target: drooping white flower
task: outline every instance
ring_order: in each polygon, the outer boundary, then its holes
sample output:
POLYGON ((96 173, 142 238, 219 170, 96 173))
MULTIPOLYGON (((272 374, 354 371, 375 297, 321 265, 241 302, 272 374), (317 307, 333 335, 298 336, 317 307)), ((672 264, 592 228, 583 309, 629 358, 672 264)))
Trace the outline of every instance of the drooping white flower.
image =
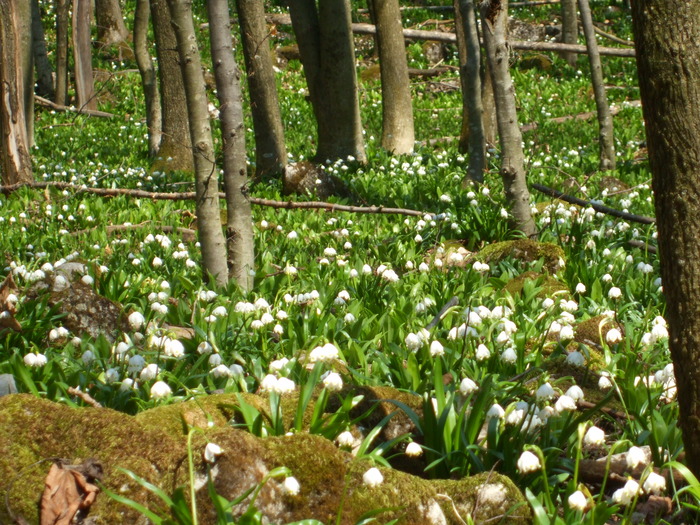
POLYGON ((219 445, 210 442, 206 446, 204 452, 204 457, 205 461, 212 464, 216 461, 216 457, 223 453, 223 451, 219 445))
POLYGON ((364 484, 370 487, 375 487, 379 485, 383 482, 384 478, 380 471, 376 467, 372 467, 363 474, 363 480, 364 484))
POLYGON ((323 383, 326 389, 332 392, 341 390, 343 386, 343 382, 341 376, 335 372, 331 372, 323 379, 323 383))
POLYGON ((278 379, 274 374, 267 374, 263 379, 260 384, 260 390, 265 393, 274 392, 278 381, 278 379))
POLYGON ((471 378, 465 378, 461 381, 459 389, 464 396, 469 395, 478 390, 478 386, 471 378))
POLYGON ((109 368, 109 369, 105 371, 105 383, 109 384, 114 383, 119 381, 120 377, 119 370, 115 368, 109 368))
POLYGON ((273 391, 280 395, 288 394, 294 391, 296 386, 294 382, 288 378, 282 377, 277 380, 273 388, 273 391))
POLYGON ((557 400, 555 404, 555 409, 557 413, 561 414, 565 412, 570 412, 576 410, 576 401, 567 395, 561 395, 557 400))
MULTIPOLYGON (((584 294, 586 291, 586 286, 582 283, 578 283, 575 288, 575 291, 580 294, 584 294)), ((579 492, 580 494, 580 491, 576 491, 579 492)))
POLYGON ((630 479, 626 483, 624 487, 615 491, 612 496, 613 502, 618 504, 625 505, 629 505, 633 499, 639 492, 640 487, 638 483, 634 480, 630 479))
POLYGON ((650 472, 643 484, 643 488, 646 493, 651 494, 659 495, 666 490, 666 479, 662 476, 654 472, 650 472))
MULTIPOLYGON (((157 364, 151 363, 146 366, 141 370, 140 377, 141 381, 149 381, 155 379, 160 371, 160 369, 157 364)), ((130 368, 133 361, 130 358, 130 368)), ((135 358, 141 356, 132 356, 135 358)))
POLYGON ((521 455, 517 461, 517 468, 520 473, 523 474, 534 472, 542 468, 542 466, 539 457, 535 454, 529 451, 524 451, 521 455))
POLYGON ((601 446, 605 444, 605 434, 603 430, 596 426, 591 426, 584 435, 583 444, 589 446, 597 447, 601 446))
POLYGON ((588 504, 587 498, 582 492, 577 490, 569 496, 567 500, 570 508, 576 510, 580 511, 584 511, 588 504))
POLYGON ((608 296, 609 298, 614 300, 618 299, 622 296, 622 292, 620 288, 618 287, 613 287, 608 291, 608 296))
POLYGON ((607 332, 606 337, 606 342, 609 344, 615 344, 620 342, 623 338, 621 333, 619 329, 615 328, 612 328, 607 332))
POLYGON ((548 400, 555 396, 555 392, 551 385, 547 382, 539 387, 536 392, 536 398, 539 400, 548 400))
POLYGON ((573 385, 566 391, 565 395, 571 398, 577 403, 584 399, 584 393, 582 389, 577 385, 573 385))
POLYGON ((568 341, 574 339, 575 333, 573 327, 569 325, 562 325, 559 331, 558 338, 559 341, 568 341))
POLYGON ((170 387, 163 381, 156 381, 151 387, 150 391, 150 395, 152 399, 162 399, 167 397, 171 395, 172 391, 170 387))
POLYGON ((410 442, 407 446, 405 452, 407 456, 412 457, 417 457, 421 455, 422 455, 423 451, 422 447, 417 443, 415 442, 410 442))
POLYGON ((419 350, 423 344, 422 339, 418 335, 413 333, 408 333, 404 341, 408 350, 415 352, 419 350))
POLYGON ((145 318, 139 311, 133 311, 128 317, 128 322, 130 327, 133 331, 137 331, 141 329, 145 322, 145 318))
POLYGON ((352 447, 355 441, 354 437, 350 431, 344 431, 337 436, 336 440, 337 444, 341 447, 348 447, 346 448, 352 447))
POLYGON ((505 362, 505 363, 512 364, 516 362, 517 360, 517 355, 515 351, 512 347, 508 348, 502 352, 501 356, 501 360, 505 362))
POLYGON ((491 419, 494 418, 501 419, 504 417, 505 413, 504 409, 502 408, 500 404, 497 403, 492 405, 489 409, 486 414, 487 419, 491 419))
POLYGON ((634 470, 637 466, 641 465, 645 465, 648 463, 646 455, 643 449, 636 446, 632 446, 626 453, 626 462, 627 466, 630 470, 634 470))
POLYGON ((443 346, 439 341, 435 340, 433 342, 432 340, 430 347, 430 351, 431 357, 439 357, 443 356, 445 352, 443 346))
POLYGON ((573 351, 568 353, 566 359, 566 363, 570 364, 577 367, 581 367, 585 365, 585 357, 581 352, 577 351, 573 351))
POLYGON ((486 360, 490 358, 491 354, 490 350, 483 344, 480 344, 477 348, 476 352, 475 357, 477 361, 482 361, 486 360))
POLYGON ((232 375, 231 370, 224 364, 220 364, 210 371, 211 375, 216 378, 229 377, 232 375))
POLYGON ((295 477, 289 476, 291 477, 286 477, 282 485, 285 493, 288 495, 293 496, 298 495, 300 490, 300 485, 298 481, 295 477))

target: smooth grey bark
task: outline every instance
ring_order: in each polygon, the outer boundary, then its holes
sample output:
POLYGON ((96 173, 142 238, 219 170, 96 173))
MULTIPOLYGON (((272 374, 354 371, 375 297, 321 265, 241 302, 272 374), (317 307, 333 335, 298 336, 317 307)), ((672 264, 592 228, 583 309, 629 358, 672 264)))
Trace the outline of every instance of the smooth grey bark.
POLYGON ((90 0, 74 0, 72 25, 73 33, 73 51, 75 66, 75 84, 77 99, 76 107, 93 110, 97 110, 97 101, 95 97, 92 64, 91 30, 90 26, 92 5, 90 0))
POLYGON ((25 38, 20 38, 22 28, 27 22, 21 18, 29 16, 29 5, 21 5, 13 0, 0 0, 0 61, 0 164, 3 185, 24 182, 30 182, 33 178, 26 122, 24 98, 25 91, 21 57, 28 52, 31 56, 31 43, 25 38), (21 49, 24 44, 28 49, 21 49))
POLYGON ((615 170, 616 163, 612 117, 607 99, 602 70, 591 12, 588 0, 578 0, 583 30, 585 36, 591 70, 591 74, 599 126, 599 136, 600 158, 599 166, 601 170, 615 170))
POLYGON ((129 32, 125 25, 119 0, 94 0, 95 4, 95 16, 97 28, 97 41, 101 44, 107 46, 125 42, 129 32))
POLYGON ((191 0, 168 0, 168 5, 176 38, 185 90, 195 170, 196 206, 198 236, 201 246, 204 275, 211 274, 217 284, 223 286, 228 282, 228 271, 226 257, 226 244, 222 229, 218 192, 218 170, 216 164, 208 110, 208 103, 202 70, 201 60, 194 29, 191 0))
POLYGON ((325 0, 316 6, 315 0, 289 0, 289 7, 293 28, 297 39, 317 126, 318 141, 316 159, 320 161, 330 160, 351 156, 361 162, 366 161, 359 107, 353 38, 351 30, 350 0, 325 0))
POLYGON ((498 130, 496 114, 496 110, 494 96, 494 90, 492 80, 491 69, 486 59, 483 66, 484 72, 482 79, 482 90, 481 94, 484 135, 487 146, 492 147, 497 143, 498 137, 498 130))
POLYGON ((631 2, 632 15, 639 82, 652 178, 658 231, 658 243, 669 333, 669 348, 673 362, 679 409, 679 423, 685 445, 685 463, 696 476, 700 476, 700 449, 696 445, 700 440, 700 374, 697 364, 700 360, 700 223, 700 107, 697 103, 700 98, 700 1, 647 0, 631 2))
POLYGON ((513 82, 509 72, 509 48, 506 40, 508 4, 507 0, 489 0, 481 4, 481 14, 483 38, 492 80, 501 150, 501 162, 500 173, 503 181, 506 201, 512 215, 515 228, 528 237, 536 235, 537 231, 531 214, 530 197, 526 182, 522 144, 522 136, 518 123, 513 82))
POLYGON ((171 23, 171 17, 166 0, 150 0, 151 16, 156 44, 159 89, 162 108, 162 136, 159 148, 158 159, 154 162, 153 169, 167 172, 178 171, 190 171, 194 170, 190 131, 182 71, 180 67, 176 36, 171 23))
POLYGON ((411 90, 401 16, 398 0, 369 0, 375 24, 377 28, 376 39, 379 55, 382 96, 382 147, 395 154, 407 154, 412 152, 415 144, 415 134, 411 90))
POLYGON ((269 41, 269 35, 265 20, 264 3, 258 0, 236 0, 246 72, 255 139, 256 161, 256 177, 261 179, 281 175, 287 163, 287 153, 284 135, 284 131, 279 104, 276 81, 269 41))
POLYGON ((67 105, 68 99, 67 95, 68 89, 68 37, 70 0, 55 0, 56 18, 56 78, 55 103, 62 105, 67 105))
POLYGON ((137 0, 134 16, 134 27, 133 31, 134 51, 137 64, 141 77, 144 94, 149 141, 149 154, 152 158, 157 155, 162 137, 162 111, 156 73, 149 49, 147 38, 150 9, 149 0, 137 0))
POLYGON ((23 77, 22 80, 22 103, 24 106, 24 124, 26 128, 26 135, 28 147, 34 146, 34 57, 33 53, 32 18, 33 20, 31 2, 24 1, 18 2, 15 7, 17 19, 16 23, 19 42, 17 59, 19 64, 19 71, 23 77))
POLYGON ((32 48, 36 72, 36 90, 37 94, 46 98, 53 99, 54 95, 53 74, 53 70, 48 58, 44 28, 42 23, 38 0, 31 0, 32 18, 32 27, 31 32, 33 40, 32 48))
MULTIPOLYGON (((481 76, 481 52, 475 14, 475 6, 473 0, 455 0, 456 13, 460 15, 455 19, 461 22, 464 45, 465 60, 460 59, 460 74, 464 109, 463 114, 466 118, 466 123, 468 140, 466 146, 469 161, 465 183, 469 180, 483 182, 484 177, 486 145, 484 133, 481 76)), ((463 147, 461 139, 459 144, 463 147)))
POLYGON ((254 242, 251 207, 247 192, 249 180, 247 166, 243 105, 238 68, 234 56, 227 0, 207 0, 207 9, 209 22, 211 51, 218 96, 223 147, 224 180, 227 208, 226 240, 230 278, 234 279, 246 293, 253 288, 255 271, 254 264, 254 242))
MULTIPOLYGON (((578 40, 578 29, 577 0, 561 0, 562 35, 561 42, 567 44, 576 44, 578 40)), ((572 67, 576 67, 578 56, 576 53, 566 52, 562 52, 561 57, 572 67)))

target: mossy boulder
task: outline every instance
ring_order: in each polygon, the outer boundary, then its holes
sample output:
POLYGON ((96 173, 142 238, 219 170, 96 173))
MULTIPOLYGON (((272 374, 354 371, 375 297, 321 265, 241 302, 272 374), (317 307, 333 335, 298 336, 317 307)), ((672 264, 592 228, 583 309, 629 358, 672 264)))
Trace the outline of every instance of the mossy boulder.
POLYGON ((533 271, 526 271, 507 282, 503 289, 513 296, 521 294, 527 282, 534 282, 540 289, 537 296, 543 298, 556 296, 562 298, 569 297, 570 294, 567 285, 547 274, 544 274, 533 271))
MULTIPOLYGON (((206 488, 206 468, 200 454, 207 442, 217 443, 223 451, 210 471, 217 493, 231 501, 259 483, 272 468, 285 465, 299 481, 301 488, 296 496, 284 492, 281 478, 268 480, 255 502, 268 523, 282 523, 307 518, 315 518, 324 522, 354 523, 370 509, 389 509, 377 516, 381 523, 399 518, 403 524, 458 523, 470 516, 478 522, 499 518, 512 509, 505 522, 530 523, 531 513, 520 492, 507 477, 492 473, 456 480, 430 481, 396 470, 381 468, 385 482, 375 487, 364 485, 362 477, 371 464, 339 449, 326 439, 306 433, 262 440, 227 424, 233 409, 225 396, 207 396, 142 412, 136 417, 101 408, 73 408, 24 394, 0 397, 0 453, 0 476, 6 481, 2 492, 10 491, 11 512, 33 524, 38 521, 37 508, 49 462, 36 463, 47 458, 62 457, 74 464, 91 457, 97 458, 104 468, 104 487, 139 502, 156 512, 167 513, 161 501, 128 478, 119 468, 126 468, 171 493, 177 487, 187 484, 187 425, 201 428, 192 441, 195 457, 197 495, 200 523, 215 523, 215 515, 206 488)), ((101 493, 89 513, 95 524, 146 523, 145 518, 101 493)), ((232 509, 234 517, 242 515, 250 501, 246 500, 232 509)), ((0 522, 10 521, 7 508, 0 506, 0 522)))
POLYGON ((490 244, 481 249, 474 257, 478 260, 487 263, 497 263, 509 257, 517 259, 525 262, 532 262, 544 259, 544 268, 551 273, 556 273, 563 265, 565 261, 565 255, 563 249, 559 246, 552 243, 540 242, 529 239, 515 239, 517 240, 504 241, 490 244))

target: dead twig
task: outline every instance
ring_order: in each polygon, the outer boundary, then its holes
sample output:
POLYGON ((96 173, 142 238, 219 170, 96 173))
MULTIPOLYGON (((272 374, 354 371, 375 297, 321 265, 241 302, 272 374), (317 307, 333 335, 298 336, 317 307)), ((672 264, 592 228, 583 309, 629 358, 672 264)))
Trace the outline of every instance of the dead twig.
POLYGON ((67 391, 69 395, 73 395, 80 398, 87 404, 96 408, 102 408, 101 402, 100 403, 87 393, 73 387, 69 387, 67 391))
POLYGON ((92 110, 85 108, 78 108, 61 105, 53 102, 38 95, 34 95, 35 101, 40 105, 53 109, 57 111, 72 112, 85 115, 106 118, 113 118, 117 115, 110 113, 97 110, 92 110))

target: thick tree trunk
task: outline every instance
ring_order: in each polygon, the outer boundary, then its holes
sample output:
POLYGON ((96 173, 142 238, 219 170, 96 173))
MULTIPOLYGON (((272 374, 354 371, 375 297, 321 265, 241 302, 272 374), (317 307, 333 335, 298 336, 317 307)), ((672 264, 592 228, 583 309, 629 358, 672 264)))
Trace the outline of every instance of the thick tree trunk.
POLYGON ((614 170, 616 165, 612 117, 607 99, 602 70, 591 12, 588 0, 578 0, 584 34, 589 57, 594 94, 597 109, 599 126, 600 170, 614 170))
POLYGON ((481 95, 483 116, 482 120, 483 124, 485 141, 487 146, 492 147, 496 145, 498 138, 497 134, 498 130, 497 125, 496 110, 494 96, 494 90, 492 80, 491 69, 486 59, 484 62, 484 74, 482 78, 482 90, 481 95))
POLYGON ((669 346, 674 365, 680 413, 679 423, 684 439, 687 464, 696 476, 700 476, 700 449, 696 446, 700 439, 700 374, 696 365, 700 360, 700 221, 700 107, 697 103, 700 98, 700 2, 679 2, 671 0, 632 1, 632 12, 640 87, 655 201, 662 280, 666 299, 666 316, 669 326, 669 346))
POLYGON ((276 82, 269 42, 269 36, 265 21, 264 3, 258 0, 236 0, 244 56, 247 72, 247 79, 255 138, 256 160, 256 177, 263 178, 281 175, 287 163, 287 154, 284 136, 284 131, 278 99, 276 82))
MULTIPOLYGON (((239 73, 234 56, 227 0, 207 0, 210 35, 211 52, 220 106, 220 118, 223 144, 224 178, 227 207, 227 220, 226 233, 229 273, 246 293, 252 289, 254 282, 254 243, 251 207, 247 194, 249 178, 247 172, 244 118, 239 73)), ((268 52, 267 48, 261 52, 268 52)))
POLYGON ((162 108, 162 136, 158 156, 159 160, 152 167, 157 170, 169 172, 176 171, 193 171, 192 145, 191 141, 187 107, 185 101, 185 91, 177 48, 177 40, 171 22, 171 18, 166 0, 150 0, 151 14, 156 45, 159 83, 162 108))
POLYGON ((376 39, 378 46, 381 77, 383 121, 382 146, 387 150, 396 154, 406 154, 413 151, 415 139, 412 99, 401 17, 398 0, 371 0, 372 11, 377 29, 376 39))
POLYGON ((97 41, 102 45, 106 46, 118 44, 125 41, 129 33, 125 25, 120 5, 118 0, 95 0, 95 16, 97 28, 97 41))
MULTIPOLYGON (((577 44, 578 38, 578 21, 576 0, 561 0, 562 26, 562 35, 561 42, 568 44, 577 44)), ((576 53, 566 52, 562 52, 561 57, 566 60, 571 67, 576 67, 578 56, 576 53)))
POLYGON ((68 101, 67 93, 68 87, 68 40, 69 18, 70 0, 55 0, 56 16, 56 79, 55 102, 60 105, 67 105, 68 101))
POLYGON ((194 30, 192 14, 192 0, 167 0, 174 26, 184 83, 194 157, 196 192, 197 196, 196 207, 198 235, 201 246, 204 272, 213 276, 217 284, 223 286, 228 282, 228 272, 226 260, 226 245, 222 229, 218 193, 218 170, 216 165, 208 109, 208 104, 202 69, 201 60, 194 30))
POLYGON ((53 99, 54 95, 53 74, 53 70, 48 58, 44 28, 42 23, 40 10, 38 0, 31 0, 32 18, 32 27, 31 32, 33 40, 32 48, 37 75, 36 90, 37 94, 46 98, 53 99))
POLYGON ((22 69, 21 59, 26 50, 31 55, 31 46, 27 39, 20 38, 23 22, 21 18, 22 14, 18 8, 26 7, 25 16, 29 15, 29 6, 20 6, 13 0, 0 0, 0 59, 0 155, 3 185, 24 182, 30 182, 33 178, 27 133, 24 98, 24 73, 22 69), (28 49, 23 51, 21 45, 29 45, 28 49))
POLYGON ((509 48, 506 40, 508 0, 490 0, 481 4, 481 13, 483 37, 492 80, 501 150, 501 165, 500 172, 503 180, 506 200, 512 214, 515 228, 528 237, 536 235, 536 228, 531 215, 530 197, 526 182, 522 144, 522 136, 518 123, 513 82, 509 72, 509 48))
POLYGON ((134 16, 134 27, 133 34, 135 55, 141 78, 144 93, 149 140, 149 155, 155 158, 159 149, 162 137, 162 110, 156 74, 149 48, 147 38, 150 11, 149 0, 137 0, 134 16))
MULTIPOLYGON (((466 125, 468 138, 467 147, 469 163, 465 183, 469 180, 483 182, 484 177, 486 144, 484 134, 481 77, 481 53, 473 0, 455 0, 456 13, 460 14, 455 18, 461 23, 462 29, 461 33, 464 37, 464 46, 465 59, 460 58, 460 74, 464 109, 462 116, 467 118, 463 125, 463 132, 461 136, 465 136, 464 127, 466 125)), ((459 145, 463 147, 462 138, 459 145)))
POLYGON ((74 0, 73 13, 73 50, 75 65, 75 82, 78 107, 97 111, 97 101, 95 97, 92 64, 91 30, 90 26, 91 18, 91 0, 74 0))
POLYGON ((292 23, 300 51, 317 125, 318 142, 316 156, 317 160, 345 158, 351 156, 363 163, 366 159, 359 108, 354 50, 354 44, 351 31, 350 0, 328 0, 320 2, 317 10, 315 0, 290 0, 289 5, 292 23))

